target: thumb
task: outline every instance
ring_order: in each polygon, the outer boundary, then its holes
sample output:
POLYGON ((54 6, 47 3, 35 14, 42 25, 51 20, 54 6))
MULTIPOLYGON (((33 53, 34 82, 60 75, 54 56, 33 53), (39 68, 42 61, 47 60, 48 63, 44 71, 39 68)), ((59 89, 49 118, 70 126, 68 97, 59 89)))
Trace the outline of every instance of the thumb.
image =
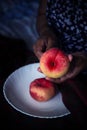
POLYGON ((41 69, 40 68, 39 66, 37 69, 37 70, 42 73, 41 69))
POLYGON ((38 50, 36 55, 40 61, 40 59, 43 53, 39 51, 38 50))

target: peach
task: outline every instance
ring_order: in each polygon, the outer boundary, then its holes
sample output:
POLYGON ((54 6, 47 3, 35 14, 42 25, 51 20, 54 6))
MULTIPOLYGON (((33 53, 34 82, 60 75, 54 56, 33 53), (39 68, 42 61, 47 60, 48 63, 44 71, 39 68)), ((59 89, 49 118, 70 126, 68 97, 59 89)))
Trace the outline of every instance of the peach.
POLYGON ((66 74, 68 70, 70 65, 70 60, 69 62, 68 54, 67 56, 64 52, 57 48, 52 48, 43 53, 42 57, 41 55, 40 64, 40 68, 43 74, 46 76, 50 78, 59 78, 65 74, 66 74))
POLYGON ((40 102, 47 101, 49 100, 56 95, 57 90, 56 87, 57 89, 56 84, 52 83, 54 82, 49 81, 44 78, 39 78, 34 80, 30 83, 29 92, 32 98, 40 102))

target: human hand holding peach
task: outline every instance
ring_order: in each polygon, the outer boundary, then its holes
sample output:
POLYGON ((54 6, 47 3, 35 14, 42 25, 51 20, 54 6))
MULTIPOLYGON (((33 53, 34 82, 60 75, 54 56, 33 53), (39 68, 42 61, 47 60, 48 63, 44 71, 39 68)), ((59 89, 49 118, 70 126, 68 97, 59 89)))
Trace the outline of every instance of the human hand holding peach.
POLYGON ((70 63, 70 66, 68 72, 64 75, 62 77, 54 79, 55 78, 52 78, 46 77, 46 79, 51 81, 55 83, 61 83, 65 81, 66 80, 71 79, 69 78, 74 78, 79 74, 81 74, 79 73, 87 69, 87 54, 83 52, 76 52, 72 54, 70 54, 68 55, 70 63))
POLYGON ((44 52, 53 47, 57 45, 57 42, 56 37, 55 37, 51 35, 47 35, 42 37, 40 37, 37 41, 35 45, 34 43, 33 49, 35 54, 40 61, 40 59, 41 57, 44 52))
POLYGON ((52 48, 50 49, 45 52, 44 53, 41 57, 40 60, 40 69, 43 74, 47 77, 50 78, 56 78, 54 79, 59 78, 65 75, 68 71, 70 65, 70 61, 68 55, 67 56, 64 52, 57 48, 52 48))
MULTIPOLYGON (((57 48, 52 48, 50 49, 43 53, 43 54, 40 59, 40 68, 38 68, 40 72, 41 72, 46 76, 50 78, 56 79, 63 76, 63 75, 67 73, 68 69, 69 69, 70 63, 68 56, 63 52, 57 48)), ((56 92, 56 84, 54 82, 48 81, 51 79, 47 80, 46 78, 38 78, 40 79, 35 79, 35 80, 31 82, 29 91, 31 96, 36 100, 42 102, 42 101, 46 101, 50 99, 54 96, 55 96, 56 92)))

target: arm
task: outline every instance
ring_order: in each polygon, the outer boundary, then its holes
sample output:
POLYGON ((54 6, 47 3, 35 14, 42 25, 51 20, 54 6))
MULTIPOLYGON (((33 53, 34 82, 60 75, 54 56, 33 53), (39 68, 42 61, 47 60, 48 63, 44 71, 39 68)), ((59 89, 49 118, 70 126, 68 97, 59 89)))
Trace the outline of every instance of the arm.
POLYGON ((38 14, 36 23, 36 27, 39 34, 39 38, 38 39, 34 45, 34 47, 33 47, 35 55, 38 57, 39 60, 40 58, 43 53, 44 52, 50 48, 56 46, 57 44, 56 45, 57 41, 57 37, 55 33, 53 31, 48 25, 47 19, 46 18, 46 14, 47 0, 40 0, 40 2, 38 10, 38 14))
POLYGON ((46 35, 50 33, 53 35, 55 36, 53 37, 56 37, 53 31, 48 25, 47 19, 46 16, 46 10, 47 4, 47 0, 41 0, 39 6, 38 13, 36 27, 37 25, 37 30, 40 36, 46 35))
POLYGON ((46 12, 47 0, 41 0, 39 6, 38 13, 36 27, 37 25, 37 30, 40 36, 41 36, 45 33, 44 32, 49 30, 46 17, 46 12))

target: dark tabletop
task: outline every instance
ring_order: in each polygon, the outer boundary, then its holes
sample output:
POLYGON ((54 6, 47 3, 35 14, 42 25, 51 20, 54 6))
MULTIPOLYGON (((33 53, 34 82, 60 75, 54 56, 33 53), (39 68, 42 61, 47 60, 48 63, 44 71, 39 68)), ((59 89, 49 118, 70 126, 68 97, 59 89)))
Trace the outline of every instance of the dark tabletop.
POLYGON ((67 115, 67 116, 51 119, 38 118, 25 115, 17 111, 10 106, 5 99, 3 95, 3 86, 4 82, 9 75, 15 70, 20 67, 25 66, 23 65, 29 64, 34 62, 38 62, 38 60, 35 56, 34 53, 28 50, 27 49, 24 43, 24 41, 5 38, 2 35, 0 38, 0 127, 3 129, 9 129, 9 130, 14 128, 20 129, 25 129, 31 130, 35 128, 39 130, 46 128, 47 129, 51 128, 52 129, 62 130, 63 129, 70 129, 68 130, 75 129, 82 129, 86 127, 87 117, 87 85, 86 76, 85 78, 83 77, 84 76, 75 78, 75 80, 69 80, 66 82, 62 84, 63 88, 60 88, 60 90, 62 94, 62 98, 64 103, 69 110, 70 110, 71 114, 67 115), (81 81, 80 85, 79 86, 79 81, 81 81))

